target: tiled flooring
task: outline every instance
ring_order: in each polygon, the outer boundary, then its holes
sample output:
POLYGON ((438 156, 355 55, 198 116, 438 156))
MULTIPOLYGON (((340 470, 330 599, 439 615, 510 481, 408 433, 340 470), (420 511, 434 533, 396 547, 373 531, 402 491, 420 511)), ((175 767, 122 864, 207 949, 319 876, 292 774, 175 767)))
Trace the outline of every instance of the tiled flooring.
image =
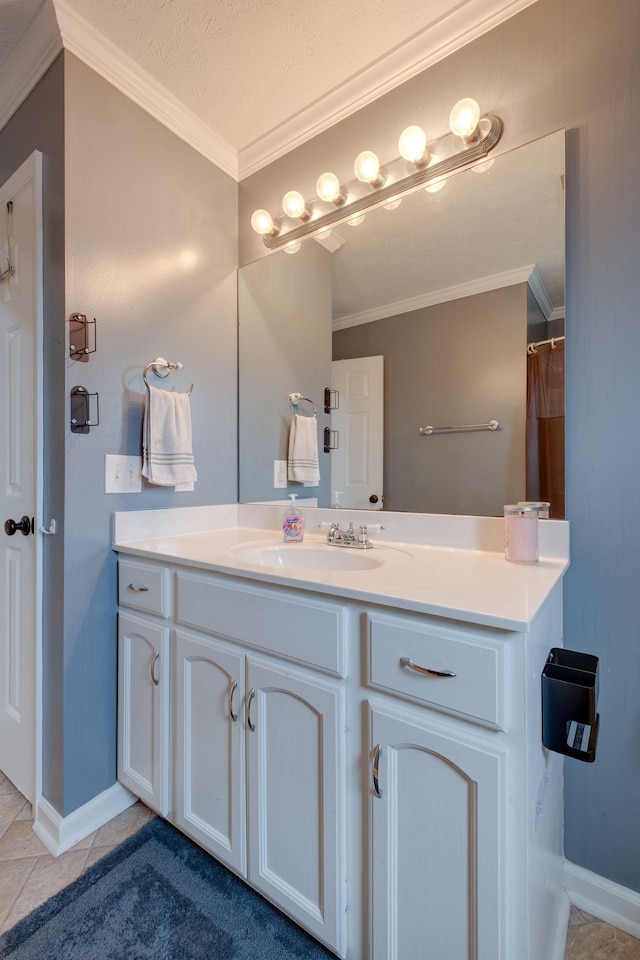
POLYGON ((155 815, 141 803, 137 803, 55 860, 48 852, 32 830, 31 806, 0 771, 0 935, 42 903, 76 879, 87 868, 135 832, 155 815))
MULTIPOLYGON (((155 815, 142 804, 137 803, 70 850, 55 859, 48 853, 32 830, 30 805, 5 776, 0 772, 0 935, 38 906, 78 877, 91 865, 134 833, 155 815)), ((565 960, 640 960, 640 941, 572 907, 565 960)))

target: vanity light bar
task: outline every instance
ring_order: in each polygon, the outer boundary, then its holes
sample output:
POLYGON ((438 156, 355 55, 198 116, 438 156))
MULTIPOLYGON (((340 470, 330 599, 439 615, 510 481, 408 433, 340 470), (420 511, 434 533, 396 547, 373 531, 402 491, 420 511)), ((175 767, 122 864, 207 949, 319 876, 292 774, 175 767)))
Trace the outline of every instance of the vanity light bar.
MULTIPOLYGON (((410 192, 448 175, 485 159, 499 141, 503 131, 503 123, 498 116, 487 114, 479 119, 475 132, 462 137, 464 148, 440 160, 433 160, 429 165, 415 159, 416 169, 405 177, 399 177, 390 182, 380 175, 380 186, 375 187, 376 181, 372 181, 373 190, 362 195, 357 195, 362 188, 362 182, 356 180, 340 193, 340 199, 332 210, 314 217, 314 210, 321 201, 316 200, 307 202, 303 208, 308 217, 290 229, 283 229, 284 218, 273 221, 267 211, 256 211, 252 220, 253 228, 263 235, 263 241, 266 247, 273 250, 293 244, 354 218, 378 207, 384 206, 410 192), (269 218, 271 230, 257 229, 254 220, 259 212, 269 218)), ((429 157, 429 150, 425 147, 425 157, 429 157)))

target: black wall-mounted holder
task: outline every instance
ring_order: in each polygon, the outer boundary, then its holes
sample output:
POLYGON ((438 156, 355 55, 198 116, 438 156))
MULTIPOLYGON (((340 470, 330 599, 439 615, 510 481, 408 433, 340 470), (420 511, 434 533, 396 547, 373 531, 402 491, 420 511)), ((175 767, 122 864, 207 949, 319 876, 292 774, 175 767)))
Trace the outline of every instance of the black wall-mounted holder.
POLYGON ((84 362, 88 362, 90 354, 95 353, 97 349, 97 326, 95 317, 91 322, 87 319, 86 315, 79 313, 73 313, 70 318, 69 324, 70 354, 70 358, 84 362), (90 335, 90 330, 93 331, 91 339, 90 335), (92 345, 89 344, 92 338, 92 345))
POLYGON ((74 433, 81 433, 86 434, 90 432, 90 428, 99 425, 99 397, 98 393, 89 393, 84 386, 75 386, 71 389, 70 398, 70 405, 71 431, 74 433), (95 420, 91 421, 91 414, 90 410, 91 402, 91 397, 95 397, 95 420))
POLYGON ((323 432, 324 448, 324 452, 328 453, 334 450, 338 449, 339 439, 339 431, 330 429, 329 427, 325 427, 323 432))
POLYGON ((324 412, 328 414, 335 410, 339 409, 339 391, 325 386, 324 393, 324 412))
POLYGON ((552 648, 542 673, 542 740, 545 747, 561 754, 587 762, 594 762, 599 728, 599 716, 597 712, 598 690, 598 657, 560 648, 552 648))

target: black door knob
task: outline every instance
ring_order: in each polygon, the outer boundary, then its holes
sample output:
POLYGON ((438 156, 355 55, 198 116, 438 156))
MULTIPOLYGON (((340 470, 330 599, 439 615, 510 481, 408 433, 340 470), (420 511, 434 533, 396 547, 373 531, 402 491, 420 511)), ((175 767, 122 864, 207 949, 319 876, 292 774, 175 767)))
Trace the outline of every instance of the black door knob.
POLYGON ((33 520, 24 515, 18 523, 12 519, 7 519, 4 525, 5 533, 9 536, 13 536, 18 530, 21 531, 24 536, 28 536, 33 530, 33 520))
POLYGON ((373 504, 377 503, 379 498, 378 497, 378 496, 374 494, 369 497, 369 502, 373 504))

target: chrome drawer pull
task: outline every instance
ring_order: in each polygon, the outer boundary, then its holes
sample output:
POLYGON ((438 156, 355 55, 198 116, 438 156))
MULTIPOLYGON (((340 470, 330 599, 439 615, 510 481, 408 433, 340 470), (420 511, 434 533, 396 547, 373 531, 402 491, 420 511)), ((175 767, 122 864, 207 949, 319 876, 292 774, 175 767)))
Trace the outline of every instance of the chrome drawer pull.
POLYGON ((414 664, 411 658, 407 657, 401 657, 400 660, 401 665, 421 674, 436 678, 444 678, 457 677, 456 673, 447 670, 443 671, 439 671, 427 668, 414 664))
POLYGON ((373 790, 377 798, 382 798, 382 791, 379 786, 379 764, 381 753, 381 744, 377 744, 375 748, 374 754, 372 775, 373 783, 373 790))
POLYGON ((251 717, 251 705, 256 693, 255 688, 252 688, 250 692, 248 697, 247 708, 247 722, 248 726, 251 731, 255 731, 255 726, 252 722, 251 717))
POLYGON ((149 588, 146 586, 140 586, 133 583, 128 583, 128 589, 133 592, 148 592, 149 588))
POLYGON ((151 665, 151 677, 155 685, 158 686, 160 681, 155 674, 155 667, 156 663, 159 659, 160 655, 159 651, 155 651, 155 653, 151 665))
POLYGON ((238 714, 234 713, 233 706, 233 701, 234 695, 238 685, 238 681, 233 681, 229 696, 229 711, 231 719, 235 723, 238 719, 238 714))

